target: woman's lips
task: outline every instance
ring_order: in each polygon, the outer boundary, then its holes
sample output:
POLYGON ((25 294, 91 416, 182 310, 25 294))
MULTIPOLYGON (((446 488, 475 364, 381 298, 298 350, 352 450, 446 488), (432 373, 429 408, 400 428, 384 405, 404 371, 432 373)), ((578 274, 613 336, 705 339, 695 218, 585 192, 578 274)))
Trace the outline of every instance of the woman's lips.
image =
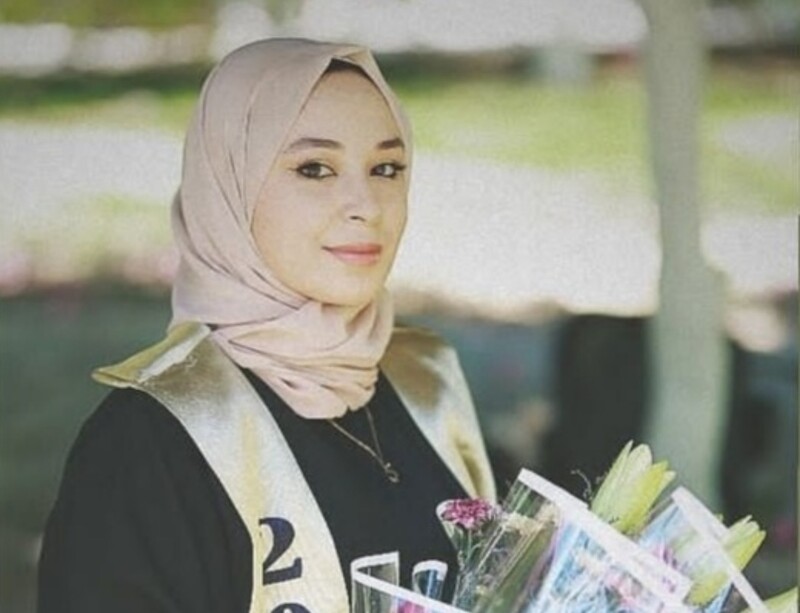
POLYGON ((382 250, 381 245, 373 243, 353 243, 326 247, 324 249, 342 261, 349 264, 364 265, 370 265, 376 263, 380 258, 382 250))

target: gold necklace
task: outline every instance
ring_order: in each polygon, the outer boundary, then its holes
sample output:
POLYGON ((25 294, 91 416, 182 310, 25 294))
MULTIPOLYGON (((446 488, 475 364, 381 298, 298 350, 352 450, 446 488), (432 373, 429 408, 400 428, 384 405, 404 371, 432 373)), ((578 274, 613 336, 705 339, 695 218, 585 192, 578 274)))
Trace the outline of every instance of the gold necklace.
POLYGON ((327 420, 334 428, 356 445, 367 453, 380 465, 389 481, 397 484, 400 480, 400 476, 397 470, 389 462, 385 460, 381 449, 373 419, 368 404, 363 408, 365 409, 375 449, 372 448, 349 432, 339 424, 331 419, 327 420))

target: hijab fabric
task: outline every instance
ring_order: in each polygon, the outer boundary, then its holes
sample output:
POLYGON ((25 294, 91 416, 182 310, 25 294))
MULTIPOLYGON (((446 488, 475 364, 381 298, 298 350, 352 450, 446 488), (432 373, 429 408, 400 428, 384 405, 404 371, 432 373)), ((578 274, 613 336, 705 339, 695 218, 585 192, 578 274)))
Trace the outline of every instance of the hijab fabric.
POLYGON ((311 92, 333 59, 353 63, 362 69, 384 97, 397 122, 407 148, 411 142, 408 122, 368 50, 357 46, 331 44, 295 39, 274 39, 254 42, 227 55, 208 76, 186 136, 181 186, 172 205, 172 224, 180 260, 172 294, 173 326, 190 320, 210 325, 214 342, 240 367, 252 369, 298 414, 307 418, 333 418, 365 405, 373 395, 380 360, 391 338, 394 322, 392 304, 385 289, 369 303, 359 307, 325 304, 303 297, 282 283, 264 263, 250 229, 265 177, 311 92))

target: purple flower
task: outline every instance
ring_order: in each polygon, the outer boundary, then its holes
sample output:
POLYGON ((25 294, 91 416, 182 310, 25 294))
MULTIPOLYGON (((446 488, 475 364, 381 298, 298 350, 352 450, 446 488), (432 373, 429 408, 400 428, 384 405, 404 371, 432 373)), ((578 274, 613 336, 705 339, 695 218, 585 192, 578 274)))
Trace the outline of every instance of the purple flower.
POLYGON ((442 502, 436 510, 441 521, 448 522, 469 532, 478 530, 488 522, 496 517, 498 510, 496 506, 483 499, 455 499, 442 502))

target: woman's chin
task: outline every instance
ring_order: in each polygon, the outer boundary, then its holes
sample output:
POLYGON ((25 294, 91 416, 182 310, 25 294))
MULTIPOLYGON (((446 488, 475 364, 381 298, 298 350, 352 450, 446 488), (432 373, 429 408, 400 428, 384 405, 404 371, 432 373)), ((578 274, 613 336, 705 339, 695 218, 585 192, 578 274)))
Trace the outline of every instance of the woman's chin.
POLYGON ((376 299, 380 292, 364 292, 342 293, 331 295, 320 301, 326 304, 336 306, 351 308, 358 308, 365 307, 376 299))
POLYGON ((384 266, 362 267, 348 266, 346 270, 329 270, 319 278, 314 287, 306 287, 306 291, 300 291, 300 293, 312 299, 325 304, 349 307, 359 307, 367 305, 376 299, 382 292, 388 272, 384 266))
POLYGON ((374 301, 380 294, 383 288, 383 281, 379 283, 372 283, 365 285, 346 284, 344 283, 337 285, 332 283, 325 293, 312 298, 325 304, 346 307, 363 307, 374 301))

